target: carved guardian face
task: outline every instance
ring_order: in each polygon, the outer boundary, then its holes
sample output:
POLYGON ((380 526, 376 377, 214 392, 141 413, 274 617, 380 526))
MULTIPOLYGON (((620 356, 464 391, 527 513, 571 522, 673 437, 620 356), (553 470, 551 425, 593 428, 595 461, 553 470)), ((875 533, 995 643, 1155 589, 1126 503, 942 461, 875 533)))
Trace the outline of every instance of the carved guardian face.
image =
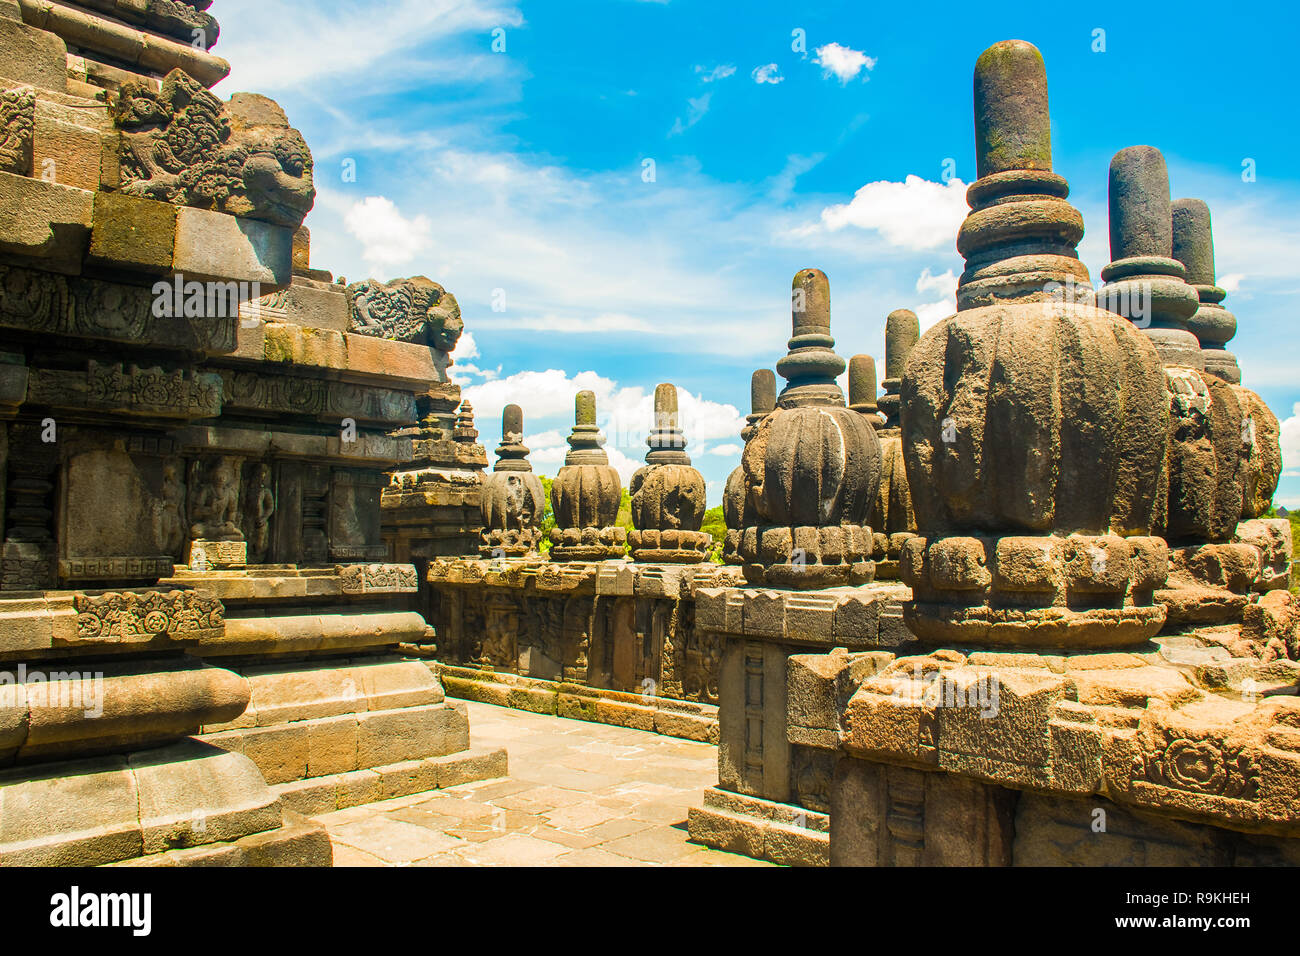
POLYGON ((435 302, 427 309, 429 342, 432 347, 449 353, 455 349, 464 327, 457 301, 451 293, 441 291, 440 297, 435 295, 435 302))
POLYGON ((316 193, 313 180, 311 155, 302 136, 292 129, 248 130, 250 153, 243 166, 243 180, 251 217, 296 228, 312 207, 316 193))

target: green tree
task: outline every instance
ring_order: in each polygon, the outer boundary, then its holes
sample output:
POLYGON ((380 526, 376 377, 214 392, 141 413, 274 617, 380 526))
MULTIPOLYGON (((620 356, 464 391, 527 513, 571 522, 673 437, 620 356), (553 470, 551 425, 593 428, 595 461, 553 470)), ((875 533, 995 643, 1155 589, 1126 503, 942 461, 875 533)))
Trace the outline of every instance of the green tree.
POLYGON ((545 494, 545 509, 542 522, 542 538, 538 549, 544 554, 548 553, 551 547, 549 536, 549 531, 555 527, 555 519, 551 501, 551 491, 553 483, 553 479, 543 475, 539 475, 545 494))
POLYGON ((706 510, 703 518, 701 530, 710 534, 713 539, 713 543, 709 550, 709 559, 713 562, 719 564, 723 563, 721 551, 725 541, 726 528, 722 505, 706 510))

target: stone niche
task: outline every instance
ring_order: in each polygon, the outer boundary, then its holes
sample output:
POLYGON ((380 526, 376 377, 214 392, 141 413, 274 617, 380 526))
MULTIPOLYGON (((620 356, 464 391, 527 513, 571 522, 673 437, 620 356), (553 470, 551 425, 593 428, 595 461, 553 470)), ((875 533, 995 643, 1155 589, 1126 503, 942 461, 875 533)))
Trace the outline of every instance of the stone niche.
POLYGON ((329 511, 329 555, 331 560, 340 561, 381 560, 387 556, 387 548, 380 535, 380 497, 382 489, 387 483, 383 475, 354 469, 333 469, 330 476, 329 511))
POLYGON ((174 561, 179 558, 186 535, 183 523, 183 462, 175 455, 174 443, 159 439, 108 443, 68 454, 61 487, 59 580, 69 583, 152 581, 170 574, 174 561), (141 503, 147 520, 141 521, 141 503))

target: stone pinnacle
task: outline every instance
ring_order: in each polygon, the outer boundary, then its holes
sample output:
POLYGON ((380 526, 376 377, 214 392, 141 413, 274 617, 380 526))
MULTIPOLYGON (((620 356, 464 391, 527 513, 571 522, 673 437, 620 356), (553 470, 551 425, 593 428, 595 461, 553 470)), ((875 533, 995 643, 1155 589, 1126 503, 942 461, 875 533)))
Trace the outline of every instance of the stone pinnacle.
POLYGON ((498 459, 494 467, 494 471, 515 471, 532 472, 531 464, 528 460, 529 450, 523 443, 523 411, 519 405, 511 404, 504 407, 502 415, 502 441, 495 451, 498 459))
POLYGON ((846 369, 845 361, 832 350, 835 342, 830 333, 830 302, 829 283, 825 274, 819 269, 804 269, 796 273, 792 282, 792 336, 788 343, 788 354, 777 362, 776 371, 789 382, 778 400, 783 407, 808 404, 844 405, 844 396, 835 379, 846 369))
POLYGON ((656 386, 654 401, 654 427, 646 441, 650 450, 645 457, 646 464, 691 464, 691 459, 684 450, 687 443, 680 427, 677 390, 672 384, 662 383, 656 386))
POLYGON ((876 368, 874 358, 866 354, 859 354, 851 357, 848 368, 849 398, 849 407, 871 417, 875 425, 878 412, 876 368))
POLYGON ((971 211, 959 230, 956 247, 967 263, 957 287, 957 311, 997 304, 1041 302, 1059 298, 1062 288, 1092 285, 1086 268, 1078 259, 1077 244, 1084 234, 1082 216, 1066 200, 1070 187, 1064 178, 1052 172, 1050 122, 1045 68, 1041 54, 1033 45, 1016 39, 994 44, 979 57, 974 72, 974 101, 978 179, 966 192, 971 211))
POLYGON ((748 442, 757 428, 759 422, 774 410, 776 405, 776 396, 775 375, 771 369, 760 369, 753 372, 751 379, 751 411, 746 418, 746 424, 741 433, 742 440, 748 442))
POLYGON ((1034 45, 1021 40, 1008 40, 993 44, 977 60, 974 76, 974 103, 977 155, 977 170, 979 178, 1010 170, 1032 170, 1051 171, 1051 140, 1046 71, 1041 53, 1034 45))
POLYGON ((1205 368, 1200 345, 1186 325, 1199 306, 1197 292, 1184 281, 1185 267, 1172 257, 1172 216, 1166 163, 1160 151, 1150 146, 1131 146, 1117 152, 1110 163, 1109 182, 1110 238, 1113 259, 1101 272, 1105 284, 1097 293, 1097 305, 1129 319, 1149 337, 1167 367, 1205 368))
POLYGON ((575 401, 575 425, 567 439, 570 449, 565 458, 565 465, 597 464, 602 465, 608 464, 608 457, 602 446, 603 438, 596 424, 596 399, 593 391, 585 390, 576 394, 575 401))
POLYGON ((1196 337, 1201 347, 1205 371, 1233 384, 1240 384, 1241 372, 1236 356, 1226 349, 1226 343, 1236 335, 1237 318, 1221 304, 1227 293, 1217 285, 1210 210, 1207 204, 1197 199, 1178 199, 1171 204, 1172 215, 1173 257, 1183 263, 1187 271, 1186 281, 1196 290, 1200 306, 1187 323, 1189 331, 1196 337))
POLYGON ((885 378, 881 385, 885 393, 877 401, 879 410, 886 417, 884 428, 899 428, 901 380, 908 356, 920 337, 918 316, 909 309, 899 309, 891 312, 887 317, 885 331, 885 378))
POLYGON ((1110 240, 1112 261, 1143 256, 1170 257, 1172 247, 1171 207, 1166 163, 1160 151, 1151 146, 1131 146, 1119 151, 1112 159, 1109 172, 1110 240))

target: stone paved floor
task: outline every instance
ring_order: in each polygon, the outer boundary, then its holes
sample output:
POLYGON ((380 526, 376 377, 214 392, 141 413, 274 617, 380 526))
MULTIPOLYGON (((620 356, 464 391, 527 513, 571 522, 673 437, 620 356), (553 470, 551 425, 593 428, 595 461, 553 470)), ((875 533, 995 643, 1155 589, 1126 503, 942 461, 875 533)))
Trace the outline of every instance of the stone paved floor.
POLYGON ((687 807, 701 805, 703 790, 716 782, 716 747, 635 730, 535 714, 468 701, 472 741, 477 746, 505 746, 508 751, 510 777, 457 786, 316 816, 331 834, 335 866, 756 866, 769 864, 689 843, 686 829, 687 807))

